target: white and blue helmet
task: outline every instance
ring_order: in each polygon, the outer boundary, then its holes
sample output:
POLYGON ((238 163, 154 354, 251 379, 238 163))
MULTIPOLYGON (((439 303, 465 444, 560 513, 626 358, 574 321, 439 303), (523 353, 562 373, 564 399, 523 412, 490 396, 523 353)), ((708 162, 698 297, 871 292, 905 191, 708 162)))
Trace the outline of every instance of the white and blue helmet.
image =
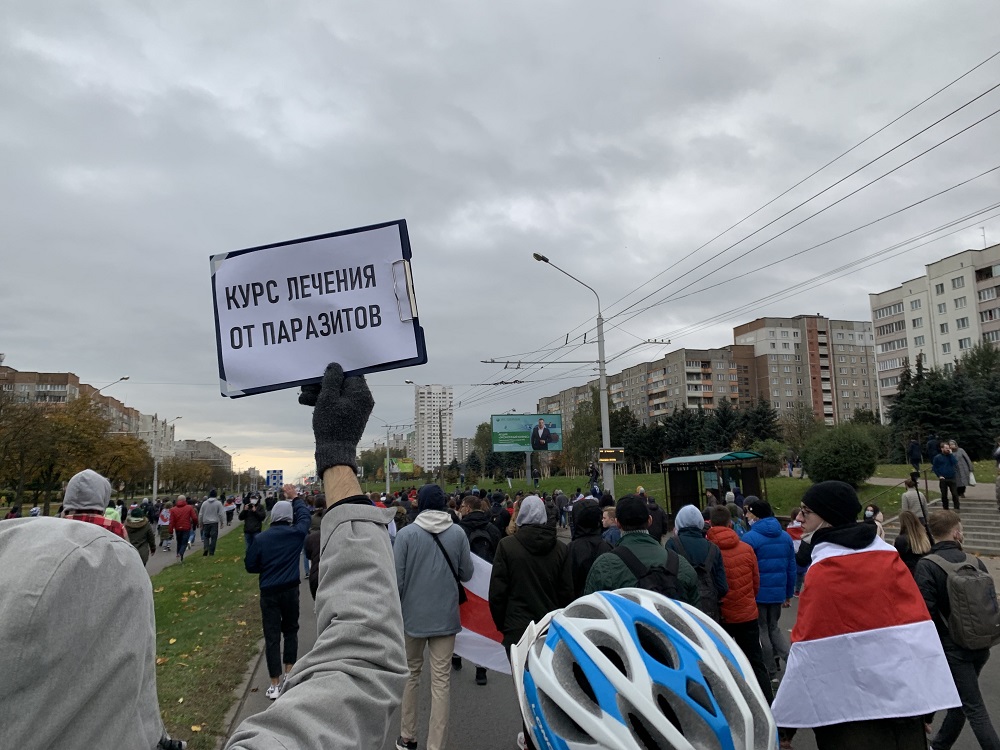
POLYGON ((530 625, 511 654, 513 674, 527 732, 536 748, 543 750, 611 749, 648 750, 772 750, 778 747, 777 727, 746 656, 718 624, 693 607, 647 590, 636 588, 590 594, 530 625))

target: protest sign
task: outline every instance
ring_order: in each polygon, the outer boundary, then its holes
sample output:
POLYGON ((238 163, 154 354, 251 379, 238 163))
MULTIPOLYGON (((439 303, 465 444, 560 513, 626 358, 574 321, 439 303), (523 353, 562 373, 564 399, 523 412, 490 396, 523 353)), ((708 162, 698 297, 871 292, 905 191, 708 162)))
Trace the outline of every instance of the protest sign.
POLYGON ((410 264, 411 253, 405 220, 370 226, 211 256, 212 284, 221 392, 232 398, 319 382, 328 362, 339 362, 347 374, 361 374, 427 363, 423 331, 419 324, 410 264))

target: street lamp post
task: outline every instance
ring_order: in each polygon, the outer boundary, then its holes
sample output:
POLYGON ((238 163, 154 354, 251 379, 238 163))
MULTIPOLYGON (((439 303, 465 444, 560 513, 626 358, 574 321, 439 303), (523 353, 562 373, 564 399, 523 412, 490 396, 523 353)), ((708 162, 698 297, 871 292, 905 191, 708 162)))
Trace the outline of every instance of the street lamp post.
POLYGON ((127 381, 130 379, 130 376, 122 376, 116 380, 101 387, 95 390, 94 395, 98 395, 102 391, 107 388, 112 386, 120 382, 127 381))
MULTIPOLYGON (((595 289, 554 264, 545 256, 538 253, 533 253, 533 258, 537 261, 545 263, 587 288, 594 294, 598 305, 598 312, 596 321, 597 333, 599 376, 599 390, 602 437, 602 448, 611 448, 608 398, 604 342, 603 318, 600 299, 595 289)), ((605 490, 615 497, 614 484, 614 465, 610 463, 601 463, 605 490)))

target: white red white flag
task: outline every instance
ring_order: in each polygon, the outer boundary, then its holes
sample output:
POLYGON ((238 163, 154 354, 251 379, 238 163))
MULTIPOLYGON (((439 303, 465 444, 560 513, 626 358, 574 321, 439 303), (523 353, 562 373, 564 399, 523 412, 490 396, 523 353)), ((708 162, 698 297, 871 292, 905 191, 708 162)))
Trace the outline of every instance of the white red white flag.
POLYGON ((858 551, 823 542, 816 546, 801 597, 786 672, 771 708, 778 726, 792 728, 816 727, 863 720, 917 716, 961 705, 937 632, 914 579, 893 547, 877 537, 870 546, 858 551))
POLYGON ((505 651, 502 645, 502 634, 496 630, 488 605, 489 585, 493 566, 473 553, 474 572, 472 579, 464 584, 467 594, 467 601, 460 606, 460 616, 463 629, 456 637, 455 654, 475 664, 493 671, 510 674, 511 668, 505 651))

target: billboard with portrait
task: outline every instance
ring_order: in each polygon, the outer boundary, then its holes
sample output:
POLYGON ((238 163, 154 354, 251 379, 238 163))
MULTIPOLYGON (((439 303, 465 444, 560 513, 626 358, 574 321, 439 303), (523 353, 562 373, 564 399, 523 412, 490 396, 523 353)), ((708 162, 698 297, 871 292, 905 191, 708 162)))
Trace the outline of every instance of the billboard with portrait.
POLYGON ((511 415, 495 415, 491 416, 492 430, 492 447, 494 452, 562 451, 562 414, 529 414, 511 415))
POLYGON ((414 462, 412 458, 389 458, 387 461, 389 468, 389 472, 392 474, 412 474, 414 471, 414 462))

